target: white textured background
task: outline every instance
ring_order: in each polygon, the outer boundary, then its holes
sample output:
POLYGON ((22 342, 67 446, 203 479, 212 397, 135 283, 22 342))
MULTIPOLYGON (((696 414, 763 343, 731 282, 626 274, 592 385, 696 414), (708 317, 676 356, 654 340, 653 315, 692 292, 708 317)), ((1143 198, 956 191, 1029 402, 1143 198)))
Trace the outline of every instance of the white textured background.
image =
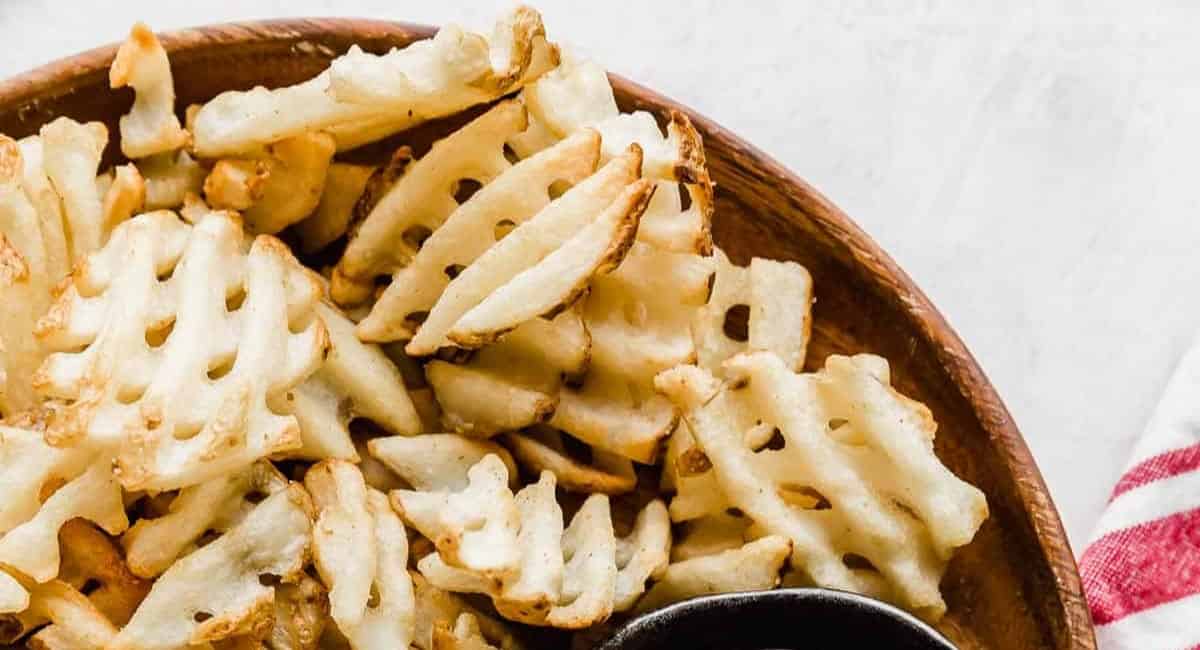
MULTIPOLYGON (((692 106, 780 159, 842 206, 916 279, 964 338, 1014 413, 1045 475, 1076 548, 1081 547, 1173 365, 1200 323, 1196 152, 1200 150, 1200 11, 1182 2, 968 2, 957 0, 882 3, 830 2, 747 3, 717 2, 664 3, 531 0, 541 8, 552 37, 575 45, 617 71, 692 106)), ((158 30, 260 17, 339 15, 486 26, 501 6, 492 1, 296 0, 271 2, 134 0, 108 3, 43 0, 0 0, 0 77, 123 37, 131 21, 142 18, 158 30)))

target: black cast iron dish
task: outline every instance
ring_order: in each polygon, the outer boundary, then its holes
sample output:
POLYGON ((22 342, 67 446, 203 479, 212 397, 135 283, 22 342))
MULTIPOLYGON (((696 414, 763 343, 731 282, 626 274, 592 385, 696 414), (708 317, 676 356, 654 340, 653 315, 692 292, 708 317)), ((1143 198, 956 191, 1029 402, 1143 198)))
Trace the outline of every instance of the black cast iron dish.
POLYGON ((599 650, 660 650, 666 648, 685 648, 689 650, 808 650, 830 648, 855 648, 910 650, 955 650, 954 646, 930 627, 904 611, 865 596, 826 589, 782 589, 770 591, 726 594, 691 599, 644 615, 630 622, 601 646, 599 650))

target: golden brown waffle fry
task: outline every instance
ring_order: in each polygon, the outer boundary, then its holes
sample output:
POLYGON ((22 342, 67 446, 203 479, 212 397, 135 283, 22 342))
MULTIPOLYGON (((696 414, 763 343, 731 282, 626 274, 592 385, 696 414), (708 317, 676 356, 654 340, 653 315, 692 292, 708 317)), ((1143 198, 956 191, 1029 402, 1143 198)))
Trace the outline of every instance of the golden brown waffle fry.
POLYGON ((29 648, 47 650, 105 650, 116 636, 118 630, 89 599, 72 586, 60 580, 53 580, 32 587, 30 610, 31 614, 53 623, 35 634, 28 642, 29 648))
POLYGON ((93 525, 81 519, 74 519, 66 523, 58 532, 63 557, 59 578, 84 593, 100 613, 108 620, 118 626, 125 624, 149 591, 151 583, 133 574, 127 565, 116 542, 93 525))
POLYGON ((263 198, 271 168, 267 161, 260 159, 223 159, 215 163, 203 183, 204 196, 207 203, 219 209, 245 210, 263 198))
POLYGON ((271 412, 266 402, 296 385, 316 369, 327 344, 327 332, 314 313, 321 289, 278 240, 260 235, 245 254, 241 227, 232 214, 211 211, 192 228, 168 212, 139 215, 118 228, 111 243, 81 266, 49 315, 39 323, 38 334, 55 350, 35 377, 35 384, 49 397, 72 401, 59 406, 46 435, 53 444, 118 443, 118 471, 125 488, 165 490, 191 485, 247 466, 260 457, 301 447, 296 419, 271 412), (230 298, 242 301, 232 312, 226 307, 230 298))
POLYGON ((273 627, 265 645, 272 650, 316 650, 326 623, 329 612, 329 606, 325 590, 319 581, 303 573, 296 584, 280 584, 275 587, 273 627))
POLYGON ((452 628, 445 622, 436 623, 433 632, 432 646, 433 650, 496 650, 496 647, 490 644, 483 635, 480 629, 478 621, 471 613, 461 613, 452 628))
POLYGON ((263 500, 241 523, 216 540, 178 561, 159 578, 128 624, 108 646, 109 650, 134 650, 146 647, 178 647, 190 644, 200 644, 248 634, 263 638, 271 631, 274 605, 274 589, 261 583, 258 576, 266 574, 277 576, 285 583, 298 581, 309 552, 313 510, 310 498, 299 485, 293 485, 263 500))
POLYGON ((659 376, 657 386, 684 410, 689 430, 711 464, 715 479, 730 503, 750 517, 761 530, 793 540, 792 564, 822 586, 875 593, 935 620, 945 609, 937 584, 953 549, 969 542, 988 511, 982 493, 953 475, 938 461, 931 444, 936 425, 926 408, 891 389, 886 362, 876 356, 830 357, 820 373, 796 374, 772 353, 761 352, 737 356, 726 363, 725 372, 732 382, 723 388, 711 374, 693 366, 681 366, 659 376), (785 446, 752 450, 746 443, 744 426, 750 416, 779 428, 785 446), (845 560, 864 557, 871 569, 845 560), (888 591, 878 593, 881 574, 888 591))
POLYGON ((329 167, 319 202, 312 214, 296 224, 296 232, 299 237, 302 253, 315 253, 346 234, 356 206, 376 168, 372 166, 333 162, 329 167))
POLYGON ((238 155, 256 147, 307 132, 325 130, 334 133, 341 151, 507 94, 558 64, 557 48, 546 42, 539 14, 520 6, 501 19, 491 40, 448 25, 433 38, 381 56, 367 54, 356 48, 333 62, 330 69, 306 82, 274 90, 261 88, 223 93, 200 108, 192 125, 195 150, 203 157, 238 155), (493 69, 493 60, 501 65, 493 69))
POLYGON ((242 471, 214 478, 203 483, 185 488, 170 502, 169 510, 161 516, 137 521, 121 538, 130 569, 134 574, 147 578, 158 576, 208 531, 223 532, 238 524, 254 507, 255 499, 283 490, 287 485, 287 480, 266 460, 255 463, 242 471))
POLYGON ((110 69, 109 80, 111 88, 132 87, 135 93, 135 101, 129 113, 120 119, 121 150, 123 154, 132 160, 181 148, 187 142, 188 134, 181 126, 174 112, 175 92, 167 54, 152 31, 144 24, 139 22, 134 25, 127 40, 119 48, 110 69))
POLYGON ((722 593, 771 589, 779 585, 781 571, 792 549, 792 543, 784 536, 768 536, 736 548, 672 563, 666 568, 661 577, 637 604, 636 611, 641 613, 692 597, 722 593))

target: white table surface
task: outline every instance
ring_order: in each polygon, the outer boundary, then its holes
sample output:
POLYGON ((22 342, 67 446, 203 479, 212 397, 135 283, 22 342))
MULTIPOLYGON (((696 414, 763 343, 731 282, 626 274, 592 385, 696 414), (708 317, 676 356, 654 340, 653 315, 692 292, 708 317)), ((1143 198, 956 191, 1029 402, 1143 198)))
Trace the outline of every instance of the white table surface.
MULTIPOLYGON (((1077 551, 1086 540, 1112 485, 1180 354, 1200 324, 1200 301, 1193 298, 1200 274, 1197 164, 1200 136, 1200 49, 1195 40, 1200 11, 1167 2, 971 2, 944 0, 892 3, 887 11, 838 0, 779 4, 716 2, 665 3, 537 1, 553 39, 571 43, 609 68, 677 98, 769 152, 818 187, 857 220, 915 278, 968 344, 1010 407, 1043 471, 1077 551)), ((216 22, 264 17, 338 15, 486 26, 504 5, 489 1, 297 0, 268 2, 136 0, 109 3, 42 0, 0 0, 0 77, 122 37, 136 18, 160 30, 216 22)))

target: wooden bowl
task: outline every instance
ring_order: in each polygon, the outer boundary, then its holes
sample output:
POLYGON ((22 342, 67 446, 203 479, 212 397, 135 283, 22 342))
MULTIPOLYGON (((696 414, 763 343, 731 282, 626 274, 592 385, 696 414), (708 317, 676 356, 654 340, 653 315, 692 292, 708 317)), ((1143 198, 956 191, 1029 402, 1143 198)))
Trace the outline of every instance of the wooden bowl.
MULTIPOLYGON (((1095 648, 1093 631, 1071 550, 1038 470, 1009 413, 959 338, 913 282, 853 221, 816 190, 768 156, 712 122, 633 82, 613 76, 613 85, 622 109, 646 109, 662 117, 672 107, 686 111, 704 136, 710 168, 717 185, 716 242, 742 263, 752 255, 799 261, 812 273, 817 298, 809 360, 819 366, 827 354, 870 351, 889 358, 899 390, 929 405, 940 426, 936 452, 955 473, 985 491, 992 514, 971 544, 956 554, 942 583, 950 611, 937 628, 962 648, 1095 648)), ((432 35, 430 27, 357 19, 297 19, 204 27, 176 32, 162 37, 174 71, 180 107, 206 100, 224 90, 290 84, 313 76, 353 43, 376 53, 432 35)), ((62 60, 0 84, 0 131, 18 138, 37 131, 40 125, 59 115, 106 122, 111 130, 133 100, 130 90, 108 90, 108 67, 116 51, 115 44, 62 60)))

